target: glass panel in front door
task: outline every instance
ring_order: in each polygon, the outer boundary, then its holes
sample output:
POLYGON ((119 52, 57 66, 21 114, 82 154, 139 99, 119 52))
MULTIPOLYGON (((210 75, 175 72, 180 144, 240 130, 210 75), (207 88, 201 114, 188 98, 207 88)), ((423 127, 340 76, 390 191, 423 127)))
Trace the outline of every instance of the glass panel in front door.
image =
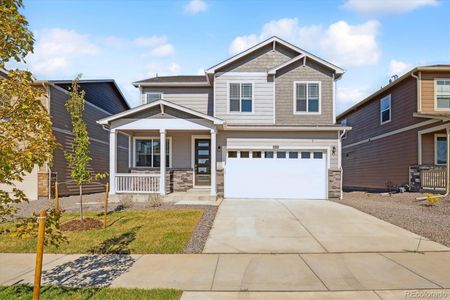
POLYGON ((194 178, 196 186, 209 186, 211 178, 210 173, 210 141, 209 139, 195 139, 195 161, 194 178))

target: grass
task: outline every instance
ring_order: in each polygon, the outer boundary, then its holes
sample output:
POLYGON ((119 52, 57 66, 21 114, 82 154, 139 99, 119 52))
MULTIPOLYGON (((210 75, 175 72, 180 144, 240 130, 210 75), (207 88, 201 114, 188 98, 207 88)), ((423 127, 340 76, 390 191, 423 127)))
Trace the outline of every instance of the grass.
MULTIPOLYGON (((81 254, 153 254, 157 253, 162 254, 182 253, 202 215, 202 210, 153 210, 149 211, 130 211, 114 212, 108 215, 108 227, 104 228, 75 232, 64 232, 69 242, 61 244, 59 248, 48 246, 44 248, 45 253, 81 254)), ((34 253, 36 248, 36 239, 22 239, 11 237, 7 235, 0 235, 0 253, 34 253)), ((77 213, 65 213, 62 218, 62 223, 78 217, 77 213)), ((103 220, 103 216, 93 212, 87 212, 84 216, 103 220)), ((0 229, 14 226, 10 223, 1 225, 0 229)))
MULTIPOLYGON (((106 288, 75 288, 63 287, 45 286, 41 288, 41 299, 44 300, 56 299, 61 300, 90 299, 94 300, 96 299, 135 300, 145 299, 152 300, 176 300, 180 299, 182 292, 181 290, 168 289, 151 289, 147 290, 143 289, 106 288)), ((4 287, 0 287, 0 299, 5 300, 20 300, 31 299, 33 290, 32 286, 26 285, 14 285, 16 286, 4 287)))

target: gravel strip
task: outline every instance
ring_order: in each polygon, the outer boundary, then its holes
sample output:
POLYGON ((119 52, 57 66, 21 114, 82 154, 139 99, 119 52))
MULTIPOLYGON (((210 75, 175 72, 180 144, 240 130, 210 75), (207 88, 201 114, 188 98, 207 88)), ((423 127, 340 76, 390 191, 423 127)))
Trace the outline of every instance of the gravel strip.
MULTIPOLYGON (((184 250, 184 253, 202 253, 204 247, 210 231, 212 227, 215 216, 219 206, 203 205, 174 205, 174 203, 167 203, 163 202, 160 207, 149 207, 148 204, 140 202, 134 202, 131 207, 125 208, 122 207, 121 203, 112 202, 108 204, 108 211, 121 210, 175 210, 198 209, 202 210, 203 212, 202 216, 194 231, 188 244, 184 250)), ((46 209, 55 205, 53 200, 40 200, 36 201, 31 201, 28 203, 22 203, 18 205, 19 208, 18 217, 29 217, 33 212, 37 212, 42 208, 46 209)), ((83 195, 83 208, 85 212, 90 211, 102 211, 103 209, 104 193, 83 195)), ((60 207, 67 212, 79 212, 79 196, 70 196, 66 197, 60 198, 60 207)))
POLYGON ((415 200, 424 195, 420 193, 403 193, 386 196, 376 193, 354 192, 344 193, 344 200, 336 200, 336 202, 347 205, 403 228, 434 241, 450 247, 450 199, 442 199, 439 203, 432 207, 428 206, 426 201, 415 200))

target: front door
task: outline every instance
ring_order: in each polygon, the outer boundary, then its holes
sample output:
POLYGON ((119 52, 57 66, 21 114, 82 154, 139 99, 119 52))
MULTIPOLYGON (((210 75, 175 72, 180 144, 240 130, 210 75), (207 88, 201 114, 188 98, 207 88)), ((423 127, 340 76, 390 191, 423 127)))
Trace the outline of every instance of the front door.
POLYGON ((211 151, 210 139, 206 139, 202 138, 203 139, 195 139, 194 149, 195 153, 194 168, 194 186, 210 186, 211 180, 211 172, 210 165, 211 167, 210 156, 210 149, 211 151))

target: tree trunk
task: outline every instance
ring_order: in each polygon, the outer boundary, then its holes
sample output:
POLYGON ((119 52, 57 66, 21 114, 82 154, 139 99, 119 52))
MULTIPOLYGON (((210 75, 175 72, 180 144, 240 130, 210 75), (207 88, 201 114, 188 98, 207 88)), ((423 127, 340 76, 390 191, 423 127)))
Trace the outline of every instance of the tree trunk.
POLYGON ((80 185, 79 187, 80 195, 79 193, 80 197, 80 221, 83 221, 83 198, 82 185, 80 185))

